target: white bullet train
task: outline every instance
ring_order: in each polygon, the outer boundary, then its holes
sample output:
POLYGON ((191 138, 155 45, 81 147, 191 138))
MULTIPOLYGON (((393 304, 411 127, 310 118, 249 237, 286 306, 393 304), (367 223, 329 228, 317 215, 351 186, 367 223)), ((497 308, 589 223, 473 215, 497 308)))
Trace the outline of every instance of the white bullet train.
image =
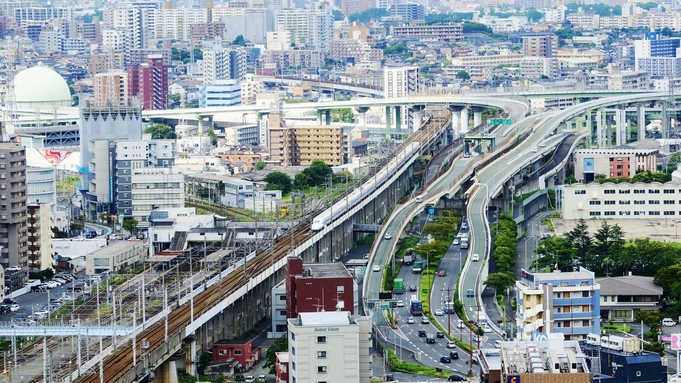
POLYGON ((388 163, 381 168, 376 175, 371 177, 363 184, 361 188, 357 188, 347 197, 338 201, 314 218, 311 227, 311 231, 319 231, 323 229, 331 222, 352 208, 362 200, 365 196, 369 195, 386 182, 394 173, 396 169, 400 167, 417 152, 419 151, 420 144, 416 142, 408 145, 398 153, 391 158, 388 163))

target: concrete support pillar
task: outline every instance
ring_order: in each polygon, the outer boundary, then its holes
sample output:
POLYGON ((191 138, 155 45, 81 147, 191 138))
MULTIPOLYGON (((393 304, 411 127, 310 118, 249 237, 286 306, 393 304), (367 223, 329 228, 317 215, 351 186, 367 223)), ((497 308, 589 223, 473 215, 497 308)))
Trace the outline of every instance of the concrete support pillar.
POLYGON ((413 115, 413 119, 412 130, 415 131, 419 130, 423 122, 424 111, 425 107, 424 105, 414 105, 410 107, 410 111, 413 115))
POLYGON ((385 107, 386 119, 386 137, 389 141, 391 139, 391 135, 392 117, 391 119, 392 108, 391 106, 387 106, 385 107))
POLYGON ((369 107, 357 107, 356 110, 359 114, 359 118, 358 125, 361 127, 366 127, 366 114, 369 109, 369 107))
POLYGON ((402 118, 402 110, 401 106, 395 106, 395 126, 397 131, 400 131, 402 127, 401 128, 402 118))
POLYGON ((616 132, 616 145, 618 146, 622 145, 626 143, 626 119, 624 118, 625 110, 617 109, 615 114, 616 132))
POLYGON ((603 131, 604 110, 600 109, 596 111, 596 143, 598 148, 603 148, 603 139, 602 141, 603 134, 602 129, 603 131))
POLYGON ((325 115, 325 125, 330 125, 331 123, 331 110, 326 110, 324 111, 325 115))
POLYGON ((317 123, 318 125, 322 125, 323 121, 323 116, 322 118, 323 112, 323 111, 319 109, 316 111, 317 115, 317 123))
POLYGON ((613 123, 613 119, 609 119, 607 117, 605 123, 606 127, 604 143, 605 141, 605 143, 603 147, 606 148, 611 146, 612 141, 613 123))
POLYGON ((591 112, 587 111, 584 116, 584 122, 585 128, 589 136, 587 142, 587 148, 591 148, 593 140, 593 132, 592 121, 591 112))
POLYGON ((461 111, 461 115, 460 122, 461 120, 461 125, 460 130, 461 128, 461 134, 463 134, 468 133, 469 129, 469 118, 468 109, 464 107, 461 111))
POLYGON ((645 115, 646 110, 644 106, 642 104, 638 104, 637 107, 637 140, 640 141, 644 139, 645 139, 646 120, 645 115))
POLYGON ((461 112, 463 108, 460 106, 453 105, 449 105, 449 109, 451 112, 451 117, 453 136, 454 139, 458 138, 460 135, 461 112))
POLYGON ((473 127, 475 127, 479 126, 482 122, 482 112, 485 108, 478 107, 474 107, 472 108, 473 112, 473 127))
POLYGON ((178 383, 178 379, 176 361, 172 360, 169 360, 165 362, 155 370, 156 377, 154 381, 161 383, 178 383))
POLYGON ((191 336, 185 340, 185 345, 187 349, 185 359, 186 369, 186 373, 191 376, 195 376, 197 371, 196 370, 198 359, 197 361, 196 349, 197 351, 196 345, 196 341, 195 337, 191 336))

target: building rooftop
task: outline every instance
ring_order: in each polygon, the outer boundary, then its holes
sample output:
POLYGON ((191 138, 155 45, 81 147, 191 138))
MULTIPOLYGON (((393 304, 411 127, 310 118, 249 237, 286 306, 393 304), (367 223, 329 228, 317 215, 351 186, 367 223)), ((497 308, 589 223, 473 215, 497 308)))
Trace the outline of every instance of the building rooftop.
POLYGON ((276 359, 281 363, 288 363, 289 361, 289 353, 287 352, 278 352, 274 355, 276 355, 276 359))
POLYGON ((87 256, 104 255, 109 255, 112 253, 118 252, 137 245, 141 243, 141 240, 124 240, 122 241, 116 241, 89 254, 87 256))
POLYGON ((586 363, 586 357, 582 351, 577 341, 568 341, 558 338, 554 338, 547 341, 532 342, 530 341, 518 341, 502 342, 501 353, 502 368, 505 376, 519 374, 586 373, 590 373, 586 363))
POLYGON ((298 315, 298 321, 300 326, 343 326, 352 324, 350 312, 344 311, 334 311, 330 312, 322 312, 300 313, 298 315))
POLYGON ((653 277, 626 275, 628 276, 610 277, 603 278, 597 280, 601 287, 601 295, 662 295, 664 291, 662 287, 653 282, 653 277))
POLYGON ((298 275, 297 278, 331 278, 344 277, 353 278, 343 264, 339 262, 332 262, 330 263, 309 263, 303 264, 303 268, 304 272, 303 275, 298 275), (309 275, 305 272, 305 271, 309 271, 309 275))

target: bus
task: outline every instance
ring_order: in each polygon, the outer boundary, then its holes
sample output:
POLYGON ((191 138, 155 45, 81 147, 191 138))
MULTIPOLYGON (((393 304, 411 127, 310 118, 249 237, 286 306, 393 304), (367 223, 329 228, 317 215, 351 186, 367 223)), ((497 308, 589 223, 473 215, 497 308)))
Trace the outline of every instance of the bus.
POLYGON ((404 283, 403 278, 396 278, 394 279, 393 292, 395 294, 403 294, 404 292, 404 283))

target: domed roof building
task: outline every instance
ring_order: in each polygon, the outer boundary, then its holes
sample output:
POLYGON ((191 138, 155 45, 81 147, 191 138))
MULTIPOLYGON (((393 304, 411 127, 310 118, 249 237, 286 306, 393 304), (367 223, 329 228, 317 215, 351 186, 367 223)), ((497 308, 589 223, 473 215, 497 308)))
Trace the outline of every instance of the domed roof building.
POLYGON ((56 71, 49 67, 40 64, 36 66, 28 68, 16 74, 14 78, 14 94, 16 108, 60 107, 67 107, 72 106, 73 100, 67 83, 56 71))

